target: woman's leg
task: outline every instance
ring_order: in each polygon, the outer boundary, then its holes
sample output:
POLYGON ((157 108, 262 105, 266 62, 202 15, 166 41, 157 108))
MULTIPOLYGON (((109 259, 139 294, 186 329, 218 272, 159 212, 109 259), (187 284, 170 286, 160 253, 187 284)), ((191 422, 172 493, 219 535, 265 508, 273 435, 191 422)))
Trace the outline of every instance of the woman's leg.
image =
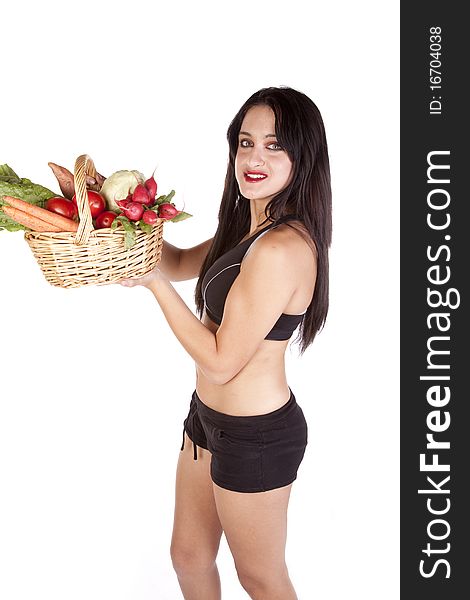
POLYGON ((291 485, 265 492, 255 493, 242 493, 229 491, 213 484, 217 511, 230 548, 241 584, 253 600, 298 600, 289 577, 285 561, 285 551, 287 527, 287 511, 291 485))
POLYGON ((193 460, 193 444, 185 433, 184 450, 180 452, 177 468, 174 523, 171 547, 171 556, 185 600, 220 600, 221 596, 220 580, 215 562, 222 532, 222 528, 217 514, 213 492, 213 486, 210 474, 211 453, 198 446, 198 461, 193 460))

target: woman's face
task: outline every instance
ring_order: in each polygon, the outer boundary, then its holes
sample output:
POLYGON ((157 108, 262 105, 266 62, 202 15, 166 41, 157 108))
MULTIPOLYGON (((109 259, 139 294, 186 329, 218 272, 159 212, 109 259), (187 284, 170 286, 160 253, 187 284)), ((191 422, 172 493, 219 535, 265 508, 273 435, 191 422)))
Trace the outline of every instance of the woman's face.
POLYGON ((239 134, 238 147, 235 162, 235 174, 241 194, 248 199, 269 201, 272 197, 284 189, 290 181, 292 170, 292 162, 287 154, 278 143, 275 133, 275 115, 271 108, 265 105, 257 105, 248 110, 242 123, 239 134))

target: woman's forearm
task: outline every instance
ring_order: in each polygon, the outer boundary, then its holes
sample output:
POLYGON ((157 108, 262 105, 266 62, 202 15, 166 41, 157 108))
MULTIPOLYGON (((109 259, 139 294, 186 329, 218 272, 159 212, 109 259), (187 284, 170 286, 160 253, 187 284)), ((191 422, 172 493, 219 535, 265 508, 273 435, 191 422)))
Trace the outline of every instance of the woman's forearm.
POLYGON ((212 244, 213 237, 195 246, 188 248, 179 248, 164 240, 163 241, 162 255, 159 264, 159 270, 171 281, 182 281, 192 279, 198 277, 201 267, 212 244))
POLYGON ((215 336, 197 317, 188 307, 167 278, 159 278, 148 286, 154 295, 169 325, 176 337, 207 378, 218 384, 217 340, 215 336))

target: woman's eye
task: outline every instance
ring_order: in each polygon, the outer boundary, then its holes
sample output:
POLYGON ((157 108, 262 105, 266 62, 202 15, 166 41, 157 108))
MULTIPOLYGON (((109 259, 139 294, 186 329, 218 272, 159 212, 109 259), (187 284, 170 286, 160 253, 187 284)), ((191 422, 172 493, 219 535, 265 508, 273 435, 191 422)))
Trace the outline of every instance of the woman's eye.
MULTIPOLYGON (((267 147, 268 149, 276 151, 280 151, 284 149, 282 147, 278 142, 271 142, 267 147)), ((251 141, 246 139, 242 139, 239 143, 240 147, 245 148, 252 146, 252 142, 251 141)))

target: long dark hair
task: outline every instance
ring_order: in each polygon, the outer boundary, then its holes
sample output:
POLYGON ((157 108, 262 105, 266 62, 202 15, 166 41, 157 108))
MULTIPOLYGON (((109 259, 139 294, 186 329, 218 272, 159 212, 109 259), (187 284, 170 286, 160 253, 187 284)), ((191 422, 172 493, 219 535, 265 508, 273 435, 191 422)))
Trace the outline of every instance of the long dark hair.
POLYGON ((224 189, 218 215, 219 223, 210 249, 202 265, 195 291, 195 302, 198 315, 202 316, 204 308, 202 281, 207 270, 221 255, 235 246, 249 230, 251 221, 249 200, 242 201, 235 175, 235 159, 238 147, 238 137, 244 117, 250 108, 257 105, 267 105, 273 110, 275 117, 275 131, 278 141, 287 153, 293 164, 293 174, 289 185, 269 201, 265 209, 266 219, 271 221, 289 213, 294 213, 307 229, 316 247, 317 255, 317 274, 313 298, 302 321, 295 341, 300 344, 300 355, 304 352, 324 325, 328 313, 329 293, 329 273, 328 250, 331 243, 332 226, 331 190, 328 151, 323 121, 317 106, 304 94, 289 87, 271 87, 261 89, 250 97, 243 105, 232 121, 228 129, 229 157, 224 189))

